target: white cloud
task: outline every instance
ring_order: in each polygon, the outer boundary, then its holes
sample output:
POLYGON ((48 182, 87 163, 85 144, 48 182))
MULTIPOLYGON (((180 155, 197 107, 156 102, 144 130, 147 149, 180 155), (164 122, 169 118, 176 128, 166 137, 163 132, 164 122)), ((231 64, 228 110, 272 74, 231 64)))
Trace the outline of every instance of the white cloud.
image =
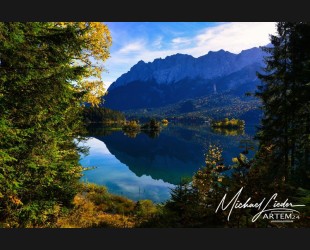
POLYGON ((229 51, 233 53, 238 53, 245 49, 265 45, 269 43, 269 38, 268 34, 274 34, 276 30, 275 23, 265 22, 242 22, 240 23, 225 23, 215 27, 209 28, 203 31, 193 39, 197 40, 196 41, 196 46, 189 49, 192 55, 199 56, 210 51, 216 51, 222 49, 229 51))
POLYGON ((152 44, 152 46, 156 48, 157 49, 161 49, 162 48, 162 44, 163 36, 160 36, 155 40, 154 41, 152 44))
POLYGON ((126 54, 131 52, 140 51, 144 47, 145 43, 142 41, 136 41, 131 43, 130 43, 121 48, 118 52, 121 53, 126 54))
POLYGON ((172 49, 179 49, 187 47, 192 41, 192 39, 184 37, 177 37, 171 40, 172 44, 172 49))
POLYGON ((172 38, 172 43, 175 44, 187 44, 191 42, 191 40, 187 38, 182 37, 178 37, 173 39, 172 38))

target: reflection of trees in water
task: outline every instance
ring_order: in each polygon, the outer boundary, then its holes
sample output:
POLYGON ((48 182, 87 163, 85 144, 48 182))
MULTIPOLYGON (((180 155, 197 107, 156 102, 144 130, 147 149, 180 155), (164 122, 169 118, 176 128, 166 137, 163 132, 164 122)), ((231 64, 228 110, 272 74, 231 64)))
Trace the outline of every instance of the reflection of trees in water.
POLYGON ((87 135, 92 136, 106 136, 111 134, 116 131, 119 131, 120 129, 121 128, 107 126, 102 124, 91 124, 86 127, 87 133, 87 135))
POLYGON ((191 141, 197 144, 201 145, 206 153, 210 145, 218 145, 224 149, 223 156, 226 164, 231 164, 231 159, 235 157, 241 153, 245 153, 250 158, 252 158, 257 148, 257 142, 253 138, 255 130, 248 127, 237 129, 217 128, 213 128, 209 125, 187 126, 183 124, 176 124, 173 126, 171 126, 165 131, 170 135, 178 138, 182 141, 191 141), (246 140, 248 143, 244 144, 246 140))
MULTIPOLYGON (((108 136, 117 131, 121 131, 123 129, 122 128, 115 126, 116 127, 111 126, 107 126, 104 124, 91 124, 86 127, 87 135, 88 136, 108 136)), ((136 130, 123 130, 123 134, 129 137, 130 138, 136 138, 139 133, 144 133, 150 137, 151 138, 157 138, 159 135, 162 129, 160 130, 142 130, 138 129, 136 130)))
POLYGON ((159 136, 160 132, 161 131, 155 130, 144 130, 146 131, 142 131, 149 136, 151 138, 155 138, 159 136))
POLYGON ((244 128, 240 128, 236 129, 232 128, 214 127, 211 127, 211 131, 214 133, 228 136, 232 136, 243 135, 245 134, 244 128))
POLYGON ((142 130, 141 132, 139 131, 128 131, 124 132, 124 135, 128 136, 130 138, 136 138, 137 135, 142 132, 149 136, 150 138, 154 138, 153 139, 158 137, 160 133, 160 131, 146 130, 142 130))
POLYGON ((213 132, 210 126, 206 125, 202 126, 186 126, 181 124, 175 125, 170 124, 160 131, 142 130, 137 132, 119 131, 107 136, 96 137, 104 142, 109 150, 119 161, 128 166, 130 170, 138 176, 148 175, 155 179, 161 179, 167 182, 175 184, 179 183, 181 177, 190 176, 204 164, 204 155, 207 151, 210 144, 221 146, 224 149, 223 156, 225 164, 231 164, 232 158, 237 156, 243 151, 248 152, 247 156, 250 158, 255 154, 253 150, 246 149, 247 145, 241 145, 239 141, 248 139, 252 140, 252 135, 247 134, 243 131, 237 131, 237 135, 218 133, 213 132))
POLYGON ((125 134, 124 135, 128 136, 130 138, 136 138, 136 137, 139 132, 140 131, 127 131, 123 133, 125 134))
POLYGON ((250 150, 254 151, 256 148, 255 142, 253 140, 249 139, 244 139, 240 141, 240 143, 239 148, 243 148, 244 150, 240 153, 244 154, 248 154, 250 150))
POLYGON ((181 178, 185 176, 190 176, 202 166, 204 162, 204 152, 202 147, 194 141, 185 141, 177 137, 167 135, 166 133, 162 133, 159 137, 157 133, 153 133, 147 134, 142 131, 133 139, 125 136, 121 130, 108 136, 96 137, 98 139, 103 141, 111 154, 115 156, 120 162, 124 164, 139 177, 145 175, 150 176, 154 179, 174 184, 178 184, 181 178), (157 138, 153 140, 152 136, 157 138))

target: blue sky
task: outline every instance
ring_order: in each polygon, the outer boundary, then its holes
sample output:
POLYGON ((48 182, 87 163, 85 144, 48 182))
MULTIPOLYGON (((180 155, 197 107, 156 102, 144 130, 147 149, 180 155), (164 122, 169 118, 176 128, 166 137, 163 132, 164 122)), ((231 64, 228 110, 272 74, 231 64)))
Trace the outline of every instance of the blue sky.
POLYGON ((110 57, 104 64, 107 71, 102 76, 106 88, 119 77, 130 70, 130 68, 140 60, 147 62, 151 62, 157 58, 161 58, 178 53, 187 54, 197 57, 207 54, 210 51, 217 51, 221 49, 234 53, 238 53, 245 49, 265 45, 269 43, 269 34, 276 34, 275 23, 269 22, 222 22, 218 23, 214 22, 104 22, 108 27, 112 36, 112 45, 110 49, 110 57))

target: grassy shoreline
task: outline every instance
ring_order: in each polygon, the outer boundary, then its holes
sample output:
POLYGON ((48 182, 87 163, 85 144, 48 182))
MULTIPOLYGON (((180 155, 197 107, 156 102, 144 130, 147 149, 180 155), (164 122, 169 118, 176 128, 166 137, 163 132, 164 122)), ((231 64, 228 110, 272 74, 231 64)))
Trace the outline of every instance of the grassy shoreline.
POLYGON ((56 227, 61 228, 99 228, 97 227, 106 228, 128 228, 139 227, 144 222, 150 219, 157 213, 159 205, 154 204, 151 200, 140 200, 136 202, 125 197, 109 193, 107 187, 91 183, 81 183, 79 192, 76 195, 73 200, 72 207, 70 210, 64 211, 57 221, 56 227))

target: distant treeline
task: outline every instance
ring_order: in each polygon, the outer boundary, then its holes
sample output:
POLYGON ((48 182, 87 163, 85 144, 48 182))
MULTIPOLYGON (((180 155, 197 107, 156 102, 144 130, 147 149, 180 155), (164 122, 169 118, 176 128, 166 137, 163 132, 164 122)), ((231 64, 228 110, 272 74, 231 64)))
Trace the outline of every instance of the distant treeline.
POLYGON ((124 114, 119 111, 112 110, 104 107, 95 107, 91 106, 89 107, 85 107, 83 111, 83 117, 84 121, 86 124, 91 123, 95 123, 114 124, 121 124, 125 123, 126 119, 124 114))

